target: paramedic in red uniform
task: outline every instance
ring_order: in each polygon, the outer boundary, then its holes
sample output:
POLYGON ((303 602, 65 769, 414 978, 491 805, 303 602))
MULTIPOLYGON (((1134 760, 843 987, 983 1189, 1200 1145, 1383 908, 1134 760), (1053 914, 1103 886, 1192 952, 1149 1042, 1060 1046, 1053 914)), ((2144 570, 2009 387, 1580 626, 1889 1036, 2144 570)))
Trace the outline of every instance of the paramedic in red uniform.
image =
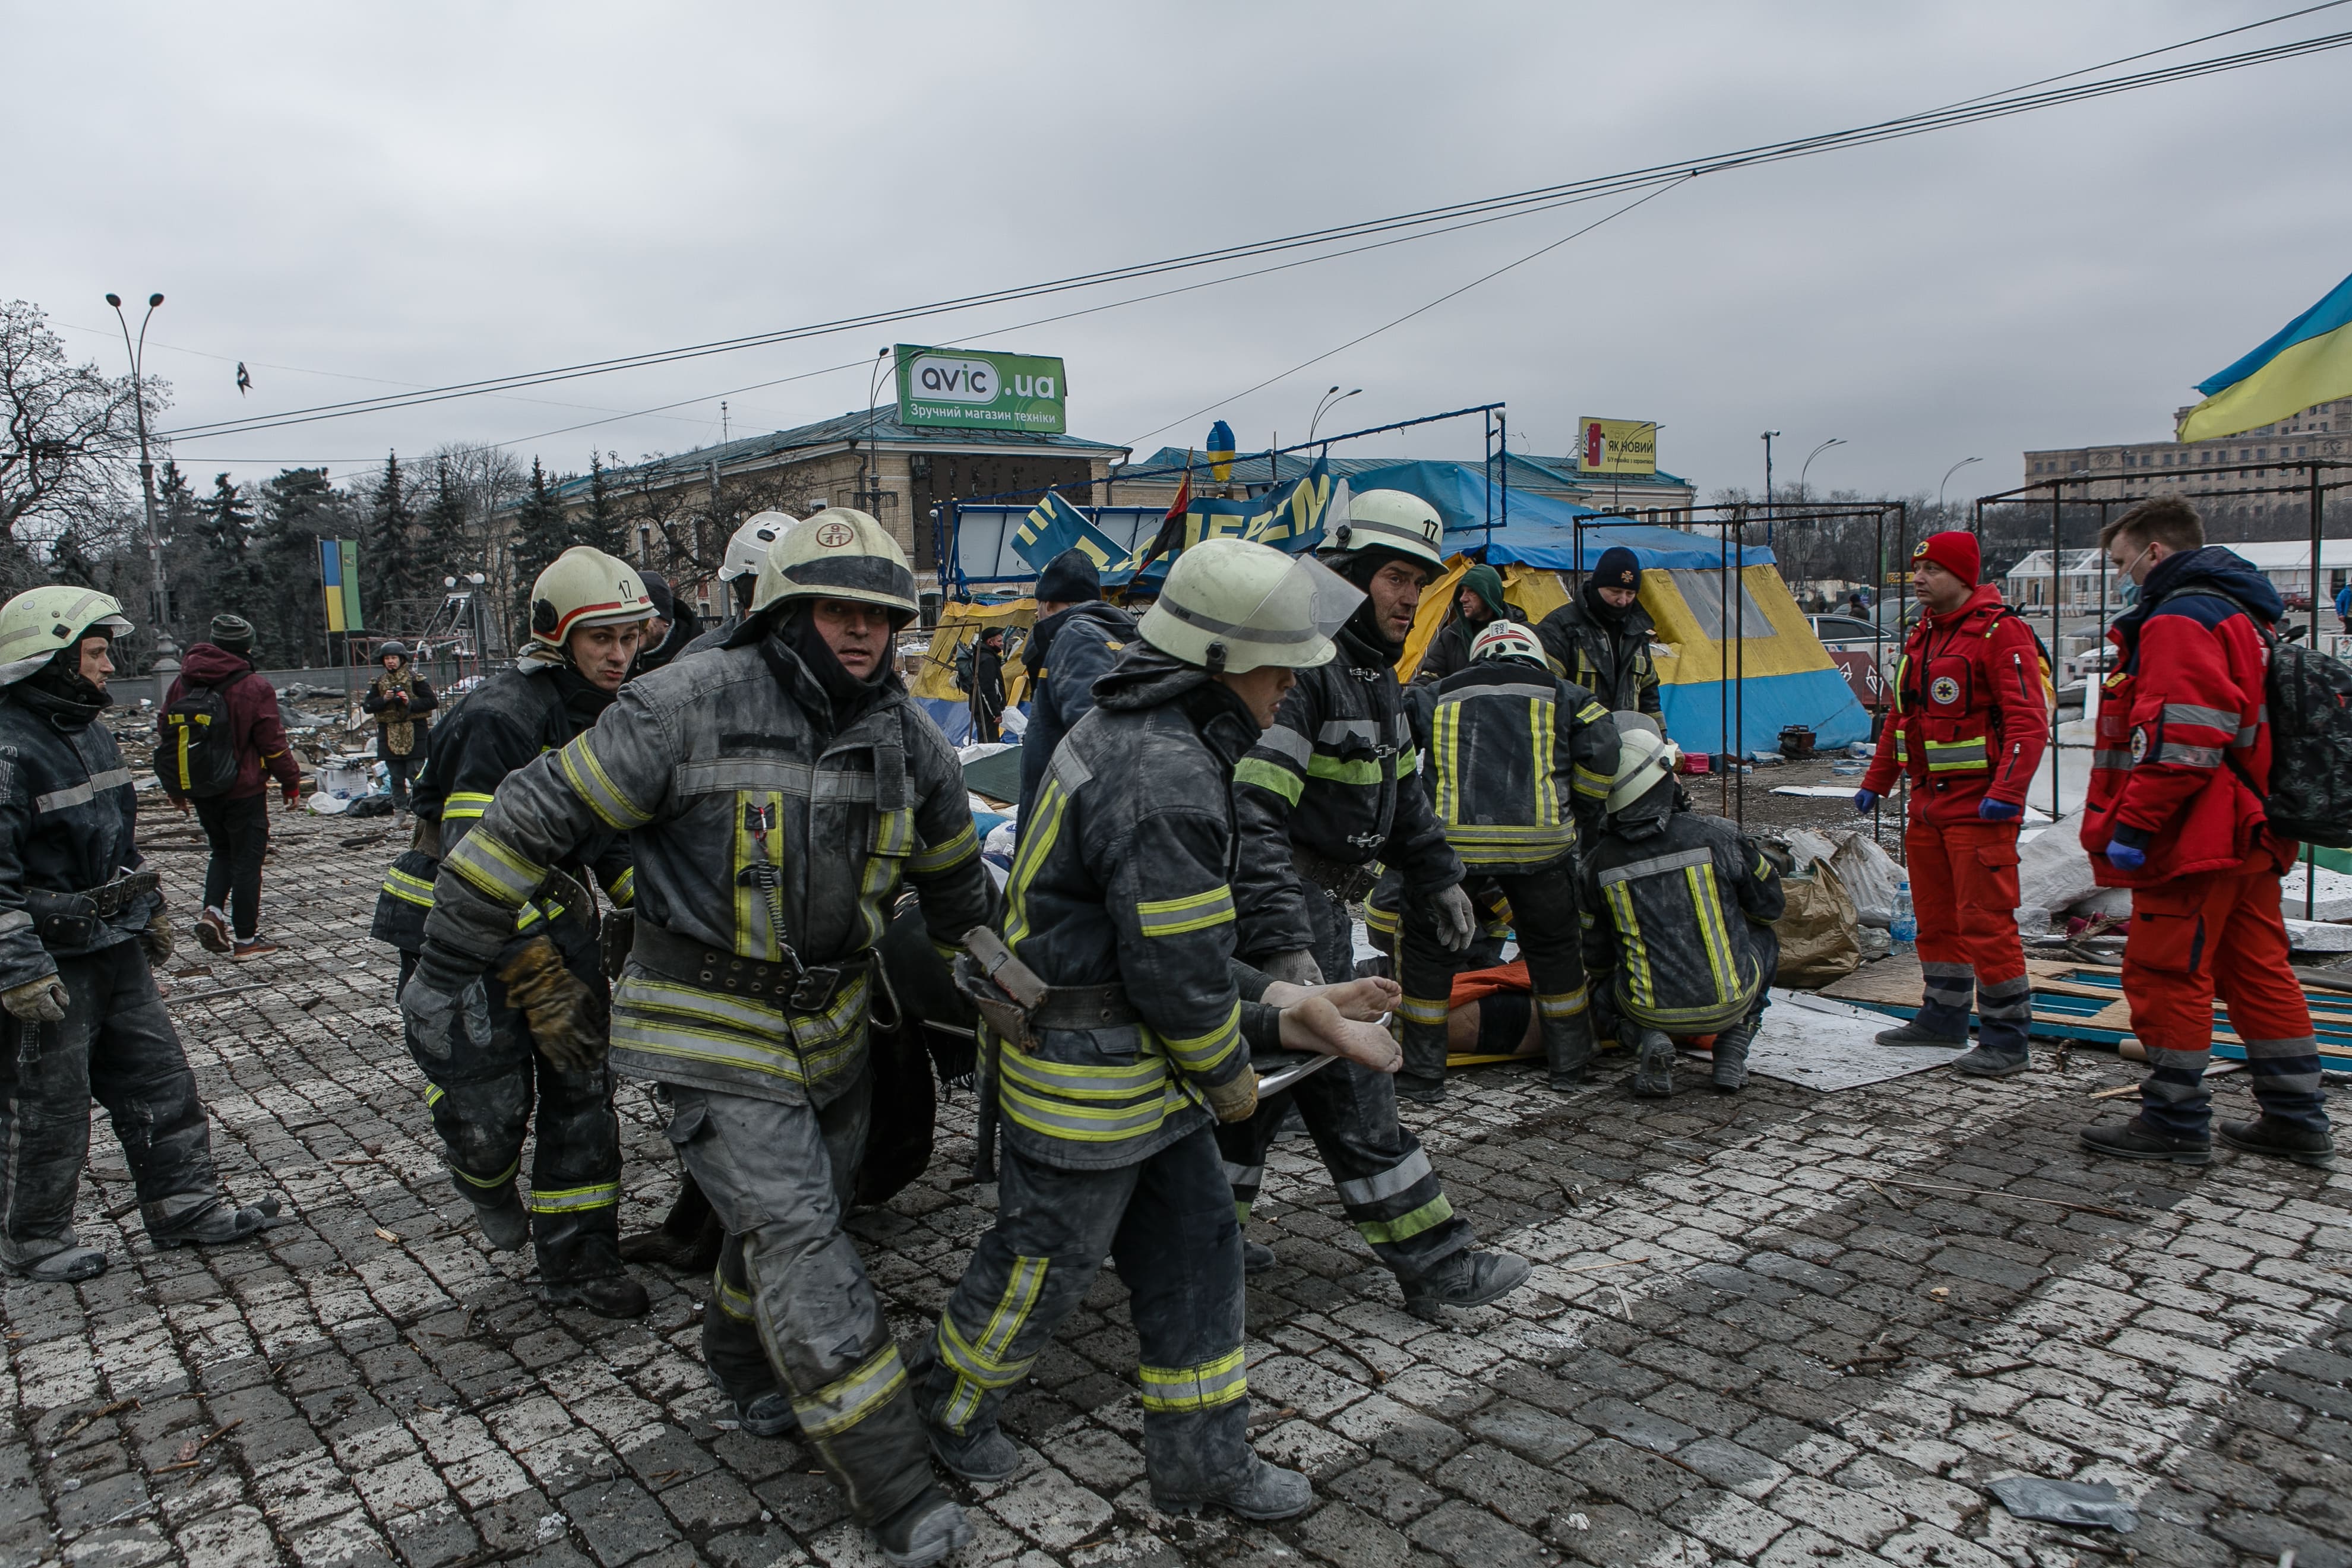
POLYGON ((2014 912, 2019 901, 2018 833, 2027 791, 2047 743, 2050 716, 2045 661, 2037 639, 1992 584, 1979 584, 1979 541, 1964 531, 1925 537, 1914 551, 1912 586, 1925 614, 1907 637, 1896 674, 1895 704, 1854 805, 1866 814, 1904 773, 1912 783, 1905 844, 1924 984, 1923 1005, 1914 1020, 1876 1037, 1884 1045, 1965 1047, 1972 1000, 1979 1019, 1979 1046, 1952 1063, 1956 1071, 1991 1079, 2022 1072, 2029 1064, 2030 984, 2014 912))
POLYGON ((2235 1149, 2326 1167, 2333 1150, 2312 1019, 2291 961, 2282 914, 2282 872, 2295 860, 2299 846, 2270 830, 2263 807, 2271 776, 2272 734, 2265 710, 2267 649, 2263 627, 2284 615, 2284 603, 2267 578, 2232 552, 2206 545, 2200 516, 2183 501, 2163 498, 2139 504, 2105 525, 2099 539, 2119 575, 2138 586, 2137 601, 2108 633, 2120 656, 2101 693, 2095 756, 2080 833, 2099 884, 2133 889, 2121 984, 2151 1069, 2131 1121, 2084 1130, 2082 1142, 2100 1154, 2200 1164, 2210 1160, 2210 1095, 2204 1086, 2217 991, 2245 1048, 2258 1121, 2221 1122, 2220 1139, 2235 1149))

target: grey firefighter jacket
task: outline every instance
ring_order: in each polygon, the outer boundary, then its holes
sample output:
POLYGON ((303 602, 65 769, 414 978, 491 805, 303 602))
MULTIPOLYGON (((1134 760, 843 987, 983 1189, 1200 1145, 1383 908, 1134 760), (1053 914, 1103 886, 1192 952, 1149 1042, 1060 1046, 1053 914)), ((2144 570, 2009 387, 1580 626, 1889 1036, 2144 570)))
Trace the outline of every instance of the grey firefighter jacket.
MULTIPOLYGON (((421 952, 441 858, 457 847, 479 821, 501 783, 510 774, 584 731, 613 700, 553 657, 533 654, 493 674, 460 699, 441 722, 411 795, 419 824, 415 845, 395 858, 382 887, 371 934, 407 952, 421 952)), ((619 908, 630 907, 635 887, 627 837, 602 829, 581 838, 567 858, 569 874, 591 874, 619 908)), ((563 914, 561 900, 542 897, 529 900, 513 912, 509 931, 527 935, 540 921, 563 914)))
POLYGON ((1243 847, 1235 890, 1241 922, 1239 951, 1248 958, 1313 948, 1314 941, 1292 846, 1339 866, 1361 867, 1380 859, 1399 872, 1411 897, 1428 897, 1464 879, 1464 869, 1433 811, 1429 788, 1413 775, 1422 765, 1411 699, 1400 685, 1389 659, 1347 627, 1339 634, 1337 657, 1325 665, 1301 670, 1276 719, 1234 771, 1234 794, 1243 847))
POLYGON ((1655 717, 1660 715, 1659 679, 1649 650, 1656 630, 1652 617, 1638 603, 1628 607, 1622 619, 1612 626, 1579 596, 1548 615, 1536 628, 1538 639, 1564 678, 1585 688, 1609 710, 1635 710, 1655 717))
POLYGON ((1494 874, 1520 874, 1550 864, 1575 848, 1580 832, 1598 820, 1610 786, 1620 744, 1614 719, 1584 689, 1524 660, 1489 661, 1464 668, 1439 683, 1430 725, 1435 808, 1449 842, 1468 869, 1494 874))
POLYGON ((634 854, 639 944, 614 991, 611 1064, 616 1072, 730 1094, 822 1106, 856 1083, 864 1068, 872 957, 903 880, 916 887, 934 943, 946 954, 968 930, 989 921, 993 904, 957 755, 891 675, 874 701, 835 734, 825 690, 777 637, 746 626, 733 646, 680 659, 629 683, 593 729, 508 778, 473 831, 445 859, 426 930, 429 943, 486 962, 549 868, 603 833, 627 832, 634 854), (729 994, 735 973, 715 961, 688 973, 657 972, 646 962, 646 926, 749 963, 779 962, 778 934, 760 868, 775 865, 786 939, 803 963, 845 969, 822 1009, 795 1013, 774 993, 729 994))
POLYGON ((1729 821, 1688 811, 1676 784, 1669 778, 1611 817, 1607 830, 1586 849, 1583 865, 1586 966, 1597 984, 1606 979, 1616 1013, 1642 1026, 1676 1035, 1704 1034, 1727 1029, 1747 1016, 1773 978, 1762 952, 1778 949, 1767 941, 1761 947, 1750 925, 1768 927, 1785 910, 1785 889, 1772 863, 1729 821))
POLYGON ((0 989, 15 988, 57 972, 56 958, 79 956, 131 940, 161 906, 160 893, 149 889, 90 925, 85 941, 44 940, 37 919, 53 904, 39 894, 78 894, 99 889, 140 868, 143 859, 134 845, 134 783, 111 732, 97 721, 101 706, 81 704, 20 682, 0 697, 0 989))
POLYGON ((1232 817, 1230 774, 1260 731, 1239 700, 1200 670, 1138 643, 1095 685, 1096 705, 1056 747, 1023 834, 1009 885, 1004 942, 1050 986, 1122 985, 1139 1021, 1109 1028, 1042 1029, 1034 1053, 999 1044, 994 1055, 1006 1142, 1034 1161, 1067 1169, 1110 1169, 1137 1163, 1206 1124, 1211 1117, 1195 1085, 1223 1086, 1248 1068, 1232 959, 1238 840, 1232 817))

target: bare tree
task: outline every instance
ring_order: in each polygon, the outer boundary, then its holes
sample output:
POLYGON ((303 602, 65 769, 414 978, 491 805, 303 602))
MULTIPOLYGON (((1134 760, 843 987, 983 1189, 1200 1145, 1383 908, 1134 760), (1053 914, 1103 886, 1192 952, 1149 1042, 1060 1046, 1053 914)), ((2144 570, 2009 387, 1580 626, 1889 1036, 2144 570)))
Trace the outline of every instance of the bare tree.
MULTIPOLYGON (((60 340, 46 327, 46 312, 26 300, 0 301, 0 412, 6 423, 0 439, 0 572, 13 588, 41 577, 40 566, 60 537, 72 533, 78 559, 101 555, 115 543, 135 505, 136 409, 131 378, 109 378, 94 363, 72 364, 60 340)), ((151 418, 168 406, 168 384, 151 377, 144 383, 151 418)))

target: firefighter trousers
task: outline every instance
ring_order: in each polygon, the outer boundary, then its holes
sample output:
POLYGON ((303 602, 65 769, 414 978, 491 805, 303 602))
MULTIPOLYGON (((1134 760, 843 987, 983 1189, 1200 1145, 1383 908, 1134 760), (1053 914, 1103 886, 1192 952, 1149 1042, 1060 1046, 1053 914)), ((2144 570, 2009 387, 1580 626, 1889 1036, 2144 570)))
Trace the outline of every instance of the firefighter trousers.
POLYGON ((224 1201, 212 1154, 207 1118, 194 1079, 139 942, 131 939, 84 955, 58 959, 58 974, 68 995, 64 1020, 35 1026, 0 1014, 0 1243, 15 1264, 25 1268, 76 1244, 71 1218, 89 1146, 92 1097, 107 1109, 133 1181, 144 1226, 158 1240, 197 1222, 224 1201))
MULTIPOLYGON (((410 1053, 428 1081, 425 1097, 456 1190, 478 1205, 494 1206, 516 1178, 525 1138, 537 1124, 529 1206, 536 1258, 542 1279, 554 1285, 622 1274, 617 1222, 621 1161, 610 1074, 603 1065, 580 1072, 562 1070, 536 1049, 523 1013, 509 1005, 503 983, 494 972, 485 976, 493 1030, 488 1045, 477 1048, 460 1041, 448 1056, 436 1056, 410 1037, 410 1053)), ((606 994, 593 940, 578 921, 565 916, 551 931, 568 968, 600 998, 606 994)))
POLYGON ((2143 1084, 2141 1118, 2168 1137, 2196 1140, 2209 1136, 2210 1095, 2202 1079, 2210 1059, 2216 994, 2228 1007, 2230 1027, 2246 1045, 2250 1087, 2263 1114, 2299 1128, 2326 1131, 2328 1126, 2316 1044, 2306 999, 2293 972, 2281 907, 2281 874, 2263 854, 2252 866, 2178 878, 2158 887, 2134 889, 2121 980, 2136 1034, 2147 1050, 2151 1071, 2143 1084))
POLYGON ((2030 984, 2015 911, 2020 898, 2018 827, 2014 823, 1972 822, 1937 824, 1914 820, 1906 826, 1904 841, 1912 900, 1917 924, 1916 950, 1925 978, 1921 1026, 1965 1037, 1972 1005, 1990 1036, 1986 1043, 2005 1043, 2022 1050, 2031 1014, 2030 984))
POLYGON ((843 1221, 839 1193, 849 1177, 835 1173, 833 1150, 861 1140, 870 1099, 863 1073, 853 1087, 820 1108, 674 1085, 666 1088, 673 1111, 667 1133, 740 1250, 752 1316, 778 1381, 792 1398, 802 1437, 841 1490, 853 1520, 869 1527, 899 1511, 932 1482, 928 1442, 908 1388, 907 1369, 843 1221))
POLYGON ((1106 1256, 1115 1259, 1138 1335, 1146 1468, 1154 1494, 1177 1497, 1215 1496, 1245 1479, 1251 1466, 1243 1345, 1244 1296, 1240 1236, 1211 1131, 1204 1125, 1132 1165, 1075 1171, 1045 1165, 1008 1146, 1001 1151, 997 1222, 982 1238, 941 1316, 920 1400, 931 1421, 961 1436, 984 1429, 1092 1285, 1106 1256))

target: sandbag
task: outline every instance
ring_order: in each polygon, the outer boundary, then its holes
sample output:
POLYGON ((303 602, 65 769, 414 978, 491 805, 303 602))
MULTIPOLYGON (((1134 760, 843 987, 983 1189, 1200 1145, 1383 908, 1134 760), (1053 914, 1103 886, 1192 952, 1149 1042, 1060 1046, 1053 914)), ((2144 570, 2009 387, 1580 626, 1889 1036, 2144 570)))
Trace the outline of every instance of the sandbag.
POLYGON ((1861 963, 1858 913, 1833 861, 1817 861, 1809 871, 1783 878, 1786 904, 1784 914, 1772 927, 1780 947, 1775 984, 1786 987, 1815 989, 1852 973, 1861 963))

